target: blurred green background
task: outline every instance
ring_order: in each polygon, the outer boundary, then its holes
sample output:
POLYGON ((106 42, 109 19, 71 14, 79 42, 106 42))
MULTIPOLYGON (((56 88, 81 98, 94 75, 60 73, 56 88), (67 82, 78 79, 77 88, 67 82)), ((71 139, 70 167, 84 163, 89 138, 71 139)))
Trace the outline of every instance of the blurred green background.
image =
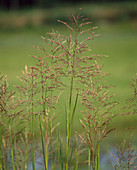
MULTIPOLYGON (((46 36, 46 33, 52 31, 52 28, 60 32, 65 32, 64 26, 63 26, 56 21, 59 19, 65 21, 72 13, 75 14, 78 9, 82 7, 82 13, 92 21, 93 21, 93 26, 99 27, 94 31, 101 36, 95 38, 90 44, 92 50, 91 53, 102 54, 109 56, 109 57, 102 60, 104 67, 104 71, 111 74, 108 79, 108 81, 116 86, 111 92, 116 94, 115 99, 123 104, 116 108, 115 112, 119 112, 120 107, 122 106, 126 99, 132 96, 133 92, 130 88, 129 82, 134 78, 137 72, 137 2, 129 0, 125 1, 91 0, 83 1, 79 1, 47 0, 32 0, 28 1, 14 0, 4 0, 0 2, 0 72, 8 77, 9 87, 14 89, 13 85, 19 84, 17 77, 21 75, 21 70, 23 70, 26 65, 33 65, 34 59, 30 56, 35 55, 39 55, 38 51, 33 46, 45 45, 40 36, 46 36)), ((116 122, 118 127, 125 127, 129 124, 136 126, 136 119, 132 118, 129 122, 129 117, 123 119, 115 120, 114 125, 116 122)), ((80 124, 76 122, 75 126, 80 124)))

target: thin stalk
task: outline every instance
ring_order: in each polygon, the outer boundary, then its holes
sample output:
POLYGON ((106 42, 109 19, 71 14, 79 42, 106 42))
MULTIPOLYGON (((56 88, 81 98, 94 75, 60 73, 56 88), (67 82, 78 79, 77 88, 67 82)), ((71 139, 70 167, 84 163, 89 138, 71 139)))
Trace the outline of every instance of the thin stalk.
MULTIPOLYGON (((3 160, 3 163, 2 163, 2 139, 3 139, 3 127, 2 126, 0 128, 1 133, 0 133, 0 170, 3 170, 2 167, 3 166, 3 169, 5 167, 5 164, 3 160), (2 164, 4 164, 2 165, 2 164)), ((3 112, 2 112, 2 119, 1 120, 3 122, 3 112)))
POLYGON ((74 144, 71 149, 70 161, 70 165, 72 161, 73 152, 74 154, 74 146, 75 148, 74 144))
POLYGON ((0 133, 0 170, 2 170, 2 151, 1 153, 2 145, 2 135, 0 133))
POLYGON ((44 139, 43 133, 42 122, 40 114, 39 116, 40 128, 41 134, 41 138, 42 142, 41 140, 42 144, 42 149, 44 161, 45 168, 46 170, 46 159, 45 152, 44 139))
POLYGON ((54 170, 56 170, 57 166, 57 163, 58 159, 57 161, 58 153, 58 138, 56 136, 56 150, 55 155, 54 166, 54 170))
MULTIPOLYGON (((51 170, 53 170, 53 166, 54 168, 53 163, 53 138, 52 134, 53 120, 53 116, 52 107, 51 109, 50 113, 49 117, 50 115, 49 122, 50 136, 50 143, 51 157, 51 170)), ((52 98, 52 90, 51 92, 51 100, 52 98)), ((51 82, 51 86, 52 88, 52 84, 51 82)))
POLYGON ((14 151, 16 163, 16 169, 19 169, 19 160, 17 156, 17 149, 16 136, 14 138, 14 151))
MULTIPOLYGON (((53 170, 53 166, 54 168, 53 163, 53 138, 52 134, 53 120, 53 114, 52 109, 51 107, 50 116, 50 142, 51 156, 51 170, 53 170)), ((53 56, 51 59, 51 65, 53 65, 53 56)), ((53 95, 52 89, 51 91, 51 99, 52 99, 53 95)), ((51 88, 53 86, 53 82, 51 80, 51 88)), ((50 104, 53 105, 53 103, 50 104)), ((53 55, 54 55, 54 54, 53 53, 53 55)), ((51 100, 51 101, 52 101, 52 100, 51 100)))
MULTIPOLYGON (((4 152, 3 166, 3 169, 6 170, 7 168, 7 156, 6 152, 4 152)), ((8 144, 7 145, 7 140, 4 139, 4 136, 2 139, 3 146, 5 151, 6 151, 7 146, 8 144)))
MULTIPOLYGON (((48 170, 48 163, 47 148, 47 133, 46 135, 47 131, 47 127, 45 124, 44 129, 43 131, 42 122, 41 116, 39 116, 40 125, 41 137, 42 142, 41 140, 42 143, 42 147, 44 162, 45 170, 48 170)), ((44 117, 44 121, 47 121, 45 119, 44 117)))
POLYGON ((9 124, 9 130, 10 140, 11 152, 12 162, 12 166, 13 170, 15 170, 15 166, 14 157, 13 145, 12 138, 11 130, 11 126, 9 124))
POLYGON ((32 115, 32 145, 31 143, 32 151, 32 162, 33 170, 35 170, 35 151, 34 138, 34 115, 32 115))
MULTIPOLYGON (((78 100, 78 93, 77 93, 74 106, 71 118, 71 125, 74 125, 73 124, 73 122, 76 109, 78 100)), ((72 132, 72 126, 71 126, 70 133, 72 132)))
POLYGON ((66 130, 65 128, 66 132, 66 137, 67 135, 67 127, 68 123, 67 122, 68 122, 67 111, 67 103, 65 103, 65 111, 66 121, 66 128, 65 126, 66 130))
POLYGON ((99 170, 99 166, 100 154, 100 144, 98 145, 97 154, 97 165, 96 163, 97 170, 99 170))
POLYGON ((28 139, 27 135, 28 131, 27 132, 28 128, 26 126, 25 131, 25 170, 29 169, 28 168, 27 166, 28 156, 28 139))
MULTIPOLYGON (((47 124, 46 115, 46 111, 45 102, 47 93, 48 92, 44 90, 44 87, 41 88, 43 88, 42 92, 43 98, 43 106, 44 120, 43 119, 44 123, 44 126, 43 124, 44 128, 42 131, 43 137, 42 135, 43 141, 43 146, 44 152, 43 150, 44 155, 45 159, 44 157, 45 161, 45 169, 48 170, 48 148, 47 150, 48 145, 47 147, 48 143, 47 145, 48 130, 47 128, 48 128, 47 124)), ((41 124, 42 126, 42 123, 41 124)))
POLYGON ((91 170, 91 151, 89 147, 88 152, 88 170, 91 170))
POLYGON ((52 129, 52 125, 53 127, 52 122, 53 124, 52 119, 53 119, 52 116, 52 111, 51 109, 51 113, 50 124, 50 142, 51 156, 51 170, 53 170, 53 166, 54 168, 53 163, 53 147, 52 144, 53 146, 53 142, 52 129))
POLYGON ((42 145, 43 154, 44 160, 45 170, 49 169, 48 168, 48 158, 47 153, 48 155, 47 150, 47 127, 46 123, 47 124, 45 116, 46 112, 46 102, 47 92, 44 87, 44 83, 43 70, 43 62, 41 62, 41 81, 42 87, 41 85, 42 94, 41 92, 42 102, 42 109, 44 110, 42 110, 44 117, 45 124, 44 127, 44 131, 43 128, 42 122, 41 115, 39 116, 40 126, 41 135, 42 145))
MULTIPOLYGON (((97 152, 96 165, 97 170, 99 170, 99 165, 100 161, 99 163, 100 159, 100 143, 96 142, 98 143, 97 146, 98 144, 97 148, 97 152)), ((99 104, 99 113, 101 113, 101 107, 100 109, 101 103, 100 101, 99 104)), ((98 136, 98 140, 100 140, 100 130, 99 128, 98 136)), ((100 116, 99 118, 99 127, 101 123, 101 121, 100 116)), ((99 95, 100 97, 100 92, 99 95)))
MULTIPOLYGON (((25 170, 28 170, 28 165, 27 164, 28 163, 28 130, 30 130, 28 129, 28 121, 26 122, 26 127, 25 127, 25 170)), ((27 113, 29 113, 29 107, 27 106, 27 113)), ((27 100, 28 100, 28 97, 27 97, 27 100)), ((28 96, 28 95, 27 95, 28 96)))
POLYGON ((70 144, 71 132, 71 128, 72 124, 71 124, 72 108, 72 99, 73 89, 74 73, 75 60, 77 48, 77 34, 76 32, 75 39, 75 48, 73 56, 73 60, 71 72, 70 87, 69 102, 68 118, 67 121, 67 138, 66 153, 66 170, 68 170, 68 164, 69 156, 70 144))
POLYGON ((44 119, 45 123, 44 121, 45 125, 44 130, 45 128, 44 132, 44 136, 45 146, 45 158, 46 166, 46 170, 48 170, 48 151, 47 146, 48 148, 47 143, 47 132, 48 134, 47 126, 47 122, 45 118, 44 119))
POLYGON ((67 129, 67 138, 66 153, 66 170, 68 170, 68 162, 69 156, 70 142, 70 136, 71 136, 70 132, 70 128, 71 124, 70 125, 71 121, 71 114, 72 100, 73 86, 73 77, 72 75, 71 80, 70 94, 69 101, 69 110, 68 114, 67 129))
POLYGON ((63 170, 63 156, 62 147, 62 143, 59 130, 58 129, 58 134, 59 148, 59 152, 60 166, 60 170, 63 170))
POLYGON ((93 151, 92 154, 92 168, 95 170, 95 157, 93 151))
POLYGON ((35 170, 35 151, 34 136, 34 114, 33 116, 34 112, 34 94, 32 93, 34 93, 33 89, 34 91, 33 87, 34 83, 34 81, 33 77, 34 79, 33 75, 34 77, 33 72, 33 68, 32 70, 32 76, 31 74, 32 78, 31 82, 32 80, 31 84, 32 82, 32 86, 31 101, 32 102, 31 105, 32 121, 32 141, 31 145, 32 151, 32 164, 33 170, 35 170))
POLYGON ((77 170, 78 168, 78 154, 76 149, 75 159, 74 166, 74 168, 72 169, 77 170))

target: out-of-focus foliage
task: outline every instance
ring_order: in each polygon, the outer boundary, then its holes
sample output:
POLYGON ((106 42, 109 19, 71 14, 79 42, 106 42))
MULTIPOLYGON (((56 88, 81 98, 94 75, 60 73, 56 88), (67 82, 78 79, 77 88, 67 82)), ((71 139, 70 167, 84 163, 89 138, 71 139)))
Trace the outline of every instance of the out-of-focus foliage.
MULTIPOLYGON (((106 3, 115 2, 119 2, 119 0, 64 0, 66 1, 62 0, 1 0, 0 3, 0 8, 6 10, 12 10, 19 9, 23 9, 27 7, 28 8, 36 7, 45 8, 56 6, 59 6, 63 4, 69 3, 74 4, 81 2, 88 3, 106 3)), ((134 1, 134 2, 137 0, 120 0, 120 2, 129 2, 134 1)))
MULTIPOLYGON (((52 8, 49 8, 47 4, 45 10, 44 5, 40 5, 40 4, 36 6, 34 5, 30 6, 28 5, 24 6, 22 10, 13 10, 7 11, 2 9, 6 9, 1 3, 0 5, 0 29, 18 29, 27 27, 31 27, 42 26, 50 23, 51 24, 57 24, 57 20, 65 20, 66 22, 66 16, 70 15, 76 11, 77 9, 82 8, 82 15, 87 16, 90 20, 94 22, 107 23, 128 22, 137 23, 137 2, 128 2, 108 3, 84 3, 81 2, 76 4, 69 3, 71 4, 66 4, 59 6, 60 3, 57 3, 56 7, 52 8), (30 7, 34 7, 31 10, 30 7)), ((16 6, 18 7, 13 6, 13 7, 8 9, 20 9, 18 5, 16 6)))

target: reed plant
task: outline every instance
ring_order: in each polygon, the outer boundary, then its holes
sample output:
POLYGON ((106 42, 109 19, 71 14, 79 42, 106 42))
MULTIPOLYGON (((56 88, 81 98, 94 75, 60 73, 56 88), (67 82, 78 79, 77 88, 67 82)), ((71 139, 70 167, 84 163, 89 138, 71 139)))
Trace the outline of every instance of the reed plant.
POLYGON ((1 76, 0 81, 0 114, 0 125, 1 123, 0 130, 0 139, 1 137, 0 146, 0 154, 1 152, 0 159, 0 165, 1 169, 7 169, 7 164, 8 162, 7 157, 9 150, 10 152, 10 153, 12 164, 12 168, 15 169, 18 167, 17 158, 15 155, 16 150, 17 152, 16 144, 18 139, 18 135, 22 132, 24 119, 22 115, 23 110, 21 109, 20 108, 20 102, 16 99, 15 94, 15 92, 10 91, 8 88, 7 77, 1 76), (10 147, 7 146, 9 145, 10 147))
POLYGON ((87 56, 87 57, 83 54, 89 50, 86 42, 92 39, 96 36, 92 30, 96 29, 94 28, 87 28, 83 29, 81 28, 88 25, 92 23, 86 20, 88 19, 80 15, 80 9, 77 14, 77 16, 72 15, 72 16, 73 17, 69 18, 69 23, 62 21, 59 20, 57 21, 65 25, 68 29, 70 33, 67 35, 63 35, 57 32, 53 31, 52 33, 48 33, 48 38, 43 38, 47 44, 48 46, 50 43, 50 53, 43 47, 41 48, 44 53, 48 56, 53 59, 53 63, 55 63, 54 67, 59 71, 58 78, 61 74, 60 83, 61 86, 62 84, 62 88, 69 92, 66 98, 66 105, 65 109, 66 121, 66 164, 65 162, 66 169, 68 169, 70 160, 69 161, 70 153, 70 144, 72 131, 73 123, 78 101, 80 82, 80 80, 87 77, 89 75, 86 75, 87 71, 84 71, 84 66, 83 68, 82 64, 86 66, 87 68, 90 64, 90 60, 94 59, 94 57, 87 56), (80 40, 82 36, 85 33, 89 33, 90 36, 85 36, 87 37, 81 40, 80 40))
POLYGON ((130 88, 131 88, 133 93, 131 98, 126 101, 126 105, 123 109, 122 107, 123 114, 121 115, 126 115, 124 114, 128 115, 133 116, 131 115, 136 115, 137 113, 137 74, 136 72, 136 77, 131 81, 130 82, 130 88))
POLYGON ((137 168, 137 154, 135 149, 135 145, 134 147, 130 138, 130 141, 127 141, 125 138, 122 142, 121 140, 121 144, 117 144, 116 146, 113 146, 114 151, 110 153, 112 158, 112 160, 110 162, 112 166, 115 170, 126 169, 128 170, 135 169, 137 168))
MULTIPOLYGON (((121 139, 120 144, 116 144, 116 146, 113 146, 113 152, 110 152, 110 154, 112 158, 110 162, 113 168, 117 170, 122 169, 128 169, 126 170, 132 169, 136 169, 137 167, 137 155, 135 146, 133 144, 133 131, 136 135, 136 129, 133 127, 128 127, 127 126, 126 131, 128 130, 130 133, 131 134, 129 139, 126 139, 129 137, 125 137, 122 141, 121 139)), ((136 116, 137 110, 137 103, 136 99, 137 95, 137 75, 136 73, 136 78, 131 81, 130 82, 130 86, 133 92, 132 97, 130 99, 126 100, 126 106, 120 110, 122 110, 122 116, 136 116)))
MULTIPOLYGON (((36 170, 37 149, 36 142, 38 137, 40 137, 41 147, 44 169, 47 170, 51 169, 54 170, 58 167, 58 169, 65 170, 71 169, 78 170, 79 164, 84 162, 83 160, 88 159, 87 163, 88 169, 99 170, 100 158, 100 146, 102 139, 114 130, 108 126, 117 115, 113 109, 117 104, 110 92, 111 85, 105 81, 108 74, 103 72, 103 67, 100 63, 105 56, 98 54, 93 54, 89 46, 88 42, 92 40, 97 36, 94 31, 95 27, 91 27, 92 22, 91 22, 81 14, 81 10, 80 8, 75 17, 73 14, 69 19, 68 22, 58 20, 58 22, 65 25, 67 29, 67 33, 65 35, 53 30, 44 37, 42 37, 45 43, 44 45, 36 47, 40 52, 38 56, 33 56, 36 65, 30 66, 25 66, 25 70, 20 78, 21 84, 15 87, 18 89, 16 93, 8 91, 7 81, 6 77, 1 76, 0 81, 0 133, 0 169, 7 169, 7 151, 3 152, 3 148, 7 148, 8 142, 10 145, 10 150, 12 161, 12 169, 16 169, 23 168, 28 169, 28 163, 32 161, 32 169, 36 170), (82 114, 80 122, 84 130, 84 135, 80 134, 79 132, 73 133, 73 128, 76 112, 82 114), (60 127, 59 117, 65 115, 66 121, 65 127, 66 131, 65 137, 61 136, 60 127), (58 106, 63 106, 64 111, 60 113, 58 110, 58 106), (24 160, 21 160, 20 155, 24 156, 24 160), (24 151, 20 144, 21 142, 24 147, 24 151), (31 150, 28 148, 31 142, 31 150), (31 152, 31 160, 29 157, 31 152), (78 140, 80 136, 81 141, 78 140)), ((135 102, 131 107, 135 111, 136 86, 135 80, 131 85, 134 90, 134 97, 130 100, 135 102)))
POLYGON ((103 81, 104 76, 107 76, 101 70, 101 65, 99 65, 96 61, 94 65, 95 67, 94 71, 91 71, 92 75, 89 77, 89 81, 83 82, 85 84, 86 88, 81 91, 82 101, 81 101, 83 106, 87 108, 86 109, 83 113, 84 114, 83 119, 79 119, 84 129, 85 133, 84 137, 83 135, 78 134, 80 138, 81 138, 88 148, 88 169, 99 170, 100 154, 100 144, 103 138, 107 136, 110 132, 114 130, 115 129, 108 129, 108 125, 111 123, 113 118, 117 116, 114 111, 113 113, 113 106, 114 108, 117 104, 118 103, 113 100, 112 101, 113 95, 109 94, 109 90, 110 86, 106 85, 105 86, 105 81, 103 81))
MULTIPOLYGON (((58 77, 61 76, 59 84, 68 92, 65 110, 66 118, 66 159, 65 166, 66 170, 70 168, 69 164, 71 155, 70 154, 70 146, 73 122, 77 106, 79 95, 81 98, 82 104, 86 106, 87 110, 87 115, 88 127, 84 126, 84 124, 81 120, 83 126, 86 127, 86 134, 89 135, 90 141, 88 144, 89 148, 89 168, 90 166, 90 155, 92 151, 92 165, 93 169, 99 169, 99 146, 102 138, 106 136, 112 130, 106 130, 107 126, 116 115, 117 114, 112 114, 110 110, 118 103, 109 100, 114 96, 108 94, 108 90, 109 86, 105 85, 103 78, 107 75, 101 71, 102 66, 98 64, 98 60, 104 56, 99 54, 100 55, 91 54, 90 49, 88 46, 88 41, 93 39, 96 35, 93 30, 97 27, 88 28, 92 23, 86 18, 80 14, 81 10, 80 8, 75 17, 73 14, 68 23, 63 21, 57 20, 66 26, 70 32, 68 35, 63 35, 53 30, 52 34, 47 32, 48 38, 43 38, 47 45, 50 46, 50 51, 48 51, 43 47, 40 48, 43 52, 45 56, 49 61, 52 60, 51 67, 58 71, 58 77), (91 139, 91 133, 94 134, 91 139), (66 82, 63 81, 65 78, 66 82), (88 132, 88 128, 90 129, 88 132)), ((53 76, 57 77, 57 75, 53 76)))

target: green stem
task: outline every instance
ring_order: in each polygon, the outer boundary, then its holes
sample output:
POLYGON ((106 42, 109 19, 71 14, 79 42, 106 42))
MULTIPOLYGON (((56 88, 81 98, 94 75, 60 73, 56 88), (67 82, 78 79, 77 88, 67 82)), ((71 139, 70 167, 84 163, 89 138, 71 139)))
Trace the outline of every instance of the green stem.
POLYGON ((47 121, 44 115, 44 139, 45 147, 44 145, 45 151, 44 149, 45 155, 45 169, 48 170, 48 151, 47 147, 48 147, 47 143, 48 131, 47 127, 48 129, 47 125, 47 121))
POLYGON ((71 80, 70 94, 69 103, 69 110, 68 114, 67 127, 67 143, 66 150, 67 148, 66 153, 66 170, 68 169, 68 163, 69 155, 70 141, 70 136, 71 136, 70 132, 70 128, 71 124, 70 125, 71 121, 71 114, 72 100, 73 86, 73 77, 72 75, 71 80))
POLYGON ((72 60, 73 59, 72 63, 73 61, 71 68, 72 66, 71 71, 70 87, 69 102, 68 118, 67 121, 67 138, 66 153, 66 170, 68 170, 68 164, 69 156, 70 144, 71 132, 71 128, 72 124, 71 124, 72 108, 72 100, 73 88, 74 74, 75 60, 77 48, 77 33, 76 31, 75 40, 75 47, 74 52, 72 60))
POLYGON ((63 154, 62 149, 63 151, 62 147, 62 143, 63 143, 61 139, 59 130, 58 129, 58 134, 59 148, 59 152, 60 166, 60 170, 63 170, 63 154))
MULTIPOLYGON (((6 151, 2 154, 4 154, 3 165, 3 170, 6 170, 7 168, 7 163, 8 159, 7 156, 6 151)), ((4 145, 4 150, 6 150, 8 143, 7 145, 7 140, 4 139, 4 137, 2 138, 2 142, 4 145)))
POLYGON ((78 154, 76 149, 75 159, 74 166, 74 168, 72 169, 77 170, 78 168, 78 154))
MULTIPOLYGON (((28 125, 28 121, 26 122, 25 133, 25 170, 28 170, 27 162, 28 160, 28 129, 29 131, 28 125)), ((27 113, 29 113, 29 108, 27 105, 27 113)), ((27 101, 28 99, 28 93, 27 95, 27 101)))
POLYGON ((90 164, 91 160, 91 151, 89 147, 88 154, 88 170, 92 169, 91 168, 91 162, 90 164))
POLYGON ((47 143, 47 131, 48 133, 47 126, 47 121, 45 115, 46 117, 46 104, 47 90, 45 90, 44 83, 43 67, 43 62, 41 62, 41 73, 40 71, 41 75, 40 74, 41 78, 41 90, 42 94, 41 92, 42 104, 42 118, 44 115, 44 124, 42 124, 41 114, 40 116, 39 114, 40 128, 41 134, 42 146, 43 154, 44 162, 45 170, 48 170, 48 158, 47 143))
POLYGON ((35 170, 35 150, 34 137, 34 115, 32 115, 32 145, 31 143, 32 151, 32 162, 33 170, 35 170))
MULTIPOLYGON (((47 130, 47 127, 46 122, 44 122, 45 124, 44 128, 44 132, 43 133, 43 129, 42 125, 43 127, 42 122, 41 116, 39 116, 40 126, 41 135, 42 147, 44 162, 45 170, 48 170, 48 162, 47 147, 47 132, 46 134, 47 130)), ((46 121, 45 119, 44 117, 44 121, 46 121)))
POLYGON ((40 126, 41 136, 42 144, 42 148, 44 161, 45 170, 49 169, 47 167, 47 154, 46 156, 47 152, 45 154, 46 148, 45 150, 46 144, 46 140, 45 142, 45 146, 44 143, 44 138, 43 134, 42 121, 41 116, 39 116, 40 126))
MULTIPOLYGON (((52 134, 53 122, 53 112, 51 107, 51 109, 50 116, 51 114, 50 119, 50 144, 51 148, 50 146, 51 152, 51 170, 53 170, 54 166, 53 165, 53 138, 52 134)), ((51 59, 51 64, 53 67, 53 56, 51 59)), ((51 99, 53 99, 52 98, 53 96, 53 92, 51 89, 51 99)), ((51 81, 51 88, 53 85, 53 81, 51 81)), ((53 101, 51 100, 52 104, 51 102, 51 106, 53 106, 53 101)), ((53 53, 53 55, 54 55, 54 54, 53 53)))
POLYGON ((16 135, 14 138, 14 152, 16 163, 16 169, 19 169, 19 160, 17 154, 17 148, 16 135))
POLYGON ((34 86, 34 81, 33 68, 32 70, 32 76, 31 74, 32 78, 32 87, 31 91, 32 89, 31 98, 31 103, 32 101, 31 106, 32 120, 32 142, 31 146, 32 150, 32 164, 33 170, 35 170, 35 151, 34 136, 34 93, 33 95, 34 91, 34 88, 33 90, 34 86))
POLYGON ((58 137, 56 137, 56 150, 55 155, 54 166, 54 170, 58 169, 57 168, 58 155, 58 147, 59 149, 58 144, 58 140, 59 142, 58 137))
POLYGON ((27 130, 28 130, 26 126, 25 133, 25 170, 29 169, 28 168, 27 165, 28 157, 27 153, 28 155, 28 139, 27 132, 28 134, 27 130))
POLYGON ((2 134, 0 134, 0 170, 2 170, 2 155, 1 151, 2 147, 2 134))
POLYGON ((74 117, 77 105, 78 99, 78 92, 77 92, 75 101, 74 106, 71 117, 71 124, 72 126, 70 128, 70 134, 72 131, 73 125, 74 117))
POLYGON ((13 145, 12 138, 11 130, 11 126, 9 124, 9 132, 10 138, 11 152, 12 162, 12 166, 13 170, 15 170, 15 166, 14 157, 13 145))
POLYGON ((92 150, 90 150, 90 155, 92 152, 92 170, 95 170, 96 164, 96 159, 95 152, 93 147, 92 145, 92 150))
MULTIPOLYGON (((99 163, 100 159, 100 141, 99 143, 97 142, 98 143, 97 146, 97 152, 96 165, 97 170, 99 170, 99 165, 100 161, 99 163)), ((101 103, 99 101, 99 113, 101 113, 101 107, 100 109, 101 103)), ((100 128, 99 130, 98 137, 98 142, 100 139, 100 128)), ((99 118, 99 127, 101 123, 101 121, 100 116, 99 118)), ((99 95, 100 97, 100 92, 99 95)))
POLYGON ((100 145, 98 145, 97 156, 97 170, 99 170, 99 165, 100 153, 100 145))
MULTIPOLYGON (((50 142, 51 156, 51 170, 53 170, 53 166, 54 168, 53 163, 53 138, 52 134, 53 120, 53 115, 52 108, 51 108, 49 122, 49 124, 50 128, 49 126, 50 130, 50 142)), ((53 95, 52 92, 51 90, 51 92, 51 100, 53 95)), ((53 86, 51 81, 51 88, 53 86)), ((52 103, 51 105, 53 105, 52 103)))
POLYGON ((53 163, 53 146, 52 148, 53 142, 52 129, 52 125, 53 127, 52 122, 52 118, 53 120, 52 116, 52 112, 51 110, 51 114, 50 127, 50 142, 51 156, 51 170, 53 170, 53 166, 54 168, 53 163))

